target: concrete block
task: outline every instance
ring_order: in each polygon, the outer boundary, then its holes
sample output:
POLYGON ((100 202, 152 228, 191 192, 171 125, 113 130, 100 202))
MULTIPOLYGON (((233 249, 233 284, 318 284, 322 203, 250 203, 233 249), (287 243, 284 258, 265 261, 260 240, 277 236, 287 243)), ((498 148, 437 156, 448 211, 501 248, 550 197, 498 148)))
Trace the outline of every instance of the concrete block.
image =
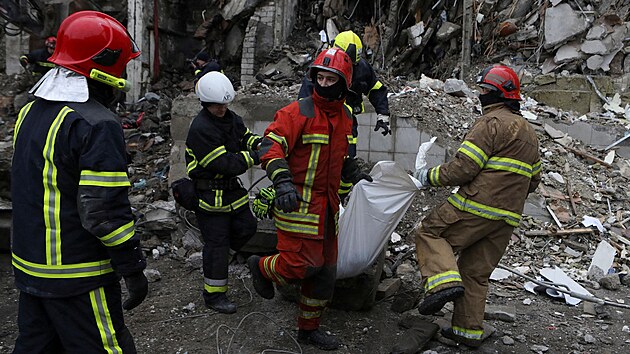
POLYGON ((415 169, 415 164, 416 154, 406 153, 396 153, 394 157, 394 161, 398 164, 404 169, 408 171, 414 171, 415 169))
POLYGON ((585 18, 579 13, 573 10, 569 4, 565 3, 561 3, 554 7, 548 7, 545 13, 544 30, 545 41, 544 48, 551 48, 559 44, 563 43, 576 36, 584 32, 589 28, 589 24, 585 18))
POLYGON ((379 161, 392 161, 395 159, 393 158, 394 154, 393 153, 381 152, 370 151, 368 154, 368 161, 371 162, 375 163, 379 161))
POLYGON ((556 79, 555 74, 545 74, 543 75, 539 75, 534 78, 534 83, 537 85, 545 85, 556 82, 556 79))
MULTIPOLYGON (((576 43, 569 43, 559 48, 554 57, 555 64, 560 64, 571 61, 579 59, 583 56, 580 52, 580 45, 576 43)), ((554 80, 555 82, 555 77, 554 80)))
POLYGON ((376 297, 377 300, 387 298, 393 295, 400 289, 401 283, 400 278, 386 278, 378 285, 376 297))
POLYGON ((361 126, 361 124, 358 128, 358 136, 357 149, 360 150, 366 150, 366 151, 370 150, 370 139, 371 129, 368 125, 361 126))
POLYGON ((376 152, 389 152, 394 153, 394 139, 392 139, 391 135, 384 136, 379 132, 374 132, 372 128, 369 135, 370 141, 370 150, 376 152))
POLYGON ((420 142, 420 134, 416 128, 398 128, 394 131, 395 137, 395 149, 396 153, 417 153, 420 142))

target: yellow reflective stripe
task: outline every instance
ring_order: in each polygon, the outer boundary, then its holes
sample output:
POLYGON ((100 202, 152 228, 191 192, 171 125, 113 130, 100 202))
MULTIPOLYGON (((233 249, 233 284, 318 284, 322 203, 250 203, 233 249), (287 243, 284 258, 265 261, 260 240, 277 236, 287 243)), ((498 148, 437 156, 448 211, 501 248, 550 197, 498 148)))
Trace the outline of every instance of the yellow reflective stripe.
POLYGON ((446 272, 440 273, 431 277, 427 278, 425 285, 425 292, 427 292, 442 284, 453 282, 462 282, 462 279, 460 273, 456 271, 448 271, 446 272))
POLYGON ((12 264, 18 269, 32 276, 43 278, 79 278, 97 276, 113 272, 113 269, 109 259, 100 261, 84 263, 57 265, 38 264, 24 260, 13 253, 12 256, 12 264))
POLYGON ((276 265, 279 258, 280 254, 277 254, 271 257, 266 257, 263 262, 264 267, 266 272, 270 279, 274 279, 275 278, 277 282, 281 284, 286 286, 288 284, 286 280, 276 271, 276 265))
POLYGON ((135 233, 134 224, 133 220, 123 225, 106 235, 100 238, 101 242, 106 246, 110 247, 118 245, 125 242, 133 237, 135 233))
POLYGON ((304 134, 302 137, 302 142, 305 144, 328 144, 329 142, 329 136, 325 134, 304 134))
MULTIPOLYGON (((273 171, 270 177, 271 180, 273 181, 278 174, 284 172, 291 172, 287 169, 285 168, 277 168, 277 169, 273 171)), ((273 160, 272 160, 266 165, 268 166, 273 160)))
POLYGON ((40 62, 36 62, 36 64, 41 66, 44 67, 51 67, 49 68, 55 67, 55 64, 53 63, 48 62, 44 62, 38 61, 40 62))
POLYGON ((347 135, 347 139, 349 144, 352 145, 356 145, 357 143, 357 138, 352 135, 347 135))
POLYGON ((186 152, 192 159, 190 163, 188 163, 187 168, 187 172, 188 174, 197 167, 197 161, 196 157, 193 152, 190 148, 186 148, 186 152))
POLYGON ((309 298, 305 296, 302 295, 300 299, 300 303, 301 303, 308 306, 315 307, 324 307, 329 302, 326 300, 309 298))
POLYGON ((73 112, 73 110, 66 106, 62 108, 53 121, 49 129, 43 151, 44 164, 42 172, 43 177, 42 181, 44 190, 43 206, 44 220, 46 228, 46 254, 47 264, 52 265, 62 265, 61 244, 61 230, 60 217, 61 195, 58 188, 57 177, 57 168, 54 163, 55 147, 56 140, 60 127, 68 113, 73 112))
POLYGON ((274 219, 274 224, 278 229, 289 232, 306 234, 311 235, 318 235, 318 226, 315 226, 295 223, 274 219))
POLYGON ((201 69, 197 69, 194 71, 194 75, 196 75, 200 73, 201 71, 201 69))
POLYGON ((459 336, 475 340, 481 340, 483 335, 483 330, 479 330, 467 329, 461 327, 453 326, 452 327, 453 333, 459 336))
POLYGON ((214 206, 217 207, 221 207, 223 203, 222 204, 222 199, 223 191, 221 190, 214 190, 215 194, 215 199, 214 206))
POLYGON ((461 152, 472 159, 479 167, 483 167, 486 163, 488 161, 488 157, 486 153, 481 149, 471 142, 469 141, 464 141, 458 150, 458 152, 461 152))
POLYGON ((226 292, 228 289, 228 280, 227 278, 223 279, 212 279, 204 277, 204 290, 210 293, 222 292, 226 292))
POLYGON ((300 313, 299 317, 306 319, 312 319, 321 317, 321 311, 307 311, 301 310, 300 313))
POLYGON ((205 284, 204 285, 204 290, 209 293, 223 293, 227 292, 228 288, 228 286, 212 286, 205 284))
POLYGON ((440 165, 429 170, 428 174, 428 178, 429 182, 432 186, 441 186, 441 184, 439 181, 440 165))
POLYGON ((223 154, 227 153, 226 147, 222 145, 217 148, 208 154, 203 158, 201 160, 199 163, 200 165, 201 166, 205 168, 209 163, 223 154))
MULTIPOLYGON (((199 199, 199 207, 204 210, 211 212, 229 212, 237 209, 247 204, 248 202, 248 195, 246 195, 228 205, 222 206, 221 204, 213 206, 209 204, 201 199, 199 199)), ((222 191, 217 189, 216 193, 222 195, 222 191)))
POLYGON ((254 161, 249 152, 245 151, 240 151, 240 152, 243 156, 248 167, 248 168, 253 166, 254 165, 254 161))
POLYGON ((342 180, 340 183, 340 186, 338 190, 338 194, 345 194, 349 193, 353 185, 351 182, 346 182, 342 180))
POLYGON ((86 186, 111 187, 130 187, 130 183, 126 172, 103 172, 88 170, 82 170, 80 178, 79 185, 86 186))
POLYGON ((533 165, 532 166, 532 175, 535 175, 541 172, 542 166, 541 162, 540 160, 533 165))
POLYGON ((95 317, 96 324, 99 330, 103 347, 107 353, 116 354, 122 354, 123 352, 117 341, 115 328, 114 328, 110 312, 108 308, 104 287, 99 288, 89 292, 93 313, 95 317))
POLYGON ((19 131, 24 119, 30 110, 34 102, 35 101, 32 101, 28 103, 20 110, 14 130, 13 139, 13 144, 15 148, 15 144, 19 131))
POLYGON ((306 213, 302 213, 296 212, 286 213, 280 210, 281 209, 274 208, 274 216, 293 221, 310 223, 318 225, 319 223, 320 217, 318 214, 306 213))
POLYGON ((371 91, 380 89, 383 85, 380 81, 377 81, 373 87, 371 88, 369 94, 368 92, 368 96, 371 92, 371 91))
POLYGON ((512 226, 517 227, 521 219, 521 215, 503 209, 492 207, 467 199, 457 193, 448 198, 448 200, 453 206, 460 210, 491 220, 502 220, 512 226))
POLYGON ((288 144, 285 138, 276 134, 272 132, 269 132, 267 135, 268 138, 277 143, 281 145, 283 149, 285 156, 288 154, 288 144))
POLYGON ((309 204, 312 198, 312 187, 315 179, 318 163, 319 157, 321 150, 321 144, 312 144, 311 151, 303 184, 303 192, 302 199, 305 201, 301 201, 299 211, 301 213, 306 214, 308 210, 309 204))
POLYGON ((504 157, 491 157, 483 168, 488 168, 498 170, 506 171, 522 175, 531 179, 532 175, 532 165, 526 163, 515 159, 504 157))

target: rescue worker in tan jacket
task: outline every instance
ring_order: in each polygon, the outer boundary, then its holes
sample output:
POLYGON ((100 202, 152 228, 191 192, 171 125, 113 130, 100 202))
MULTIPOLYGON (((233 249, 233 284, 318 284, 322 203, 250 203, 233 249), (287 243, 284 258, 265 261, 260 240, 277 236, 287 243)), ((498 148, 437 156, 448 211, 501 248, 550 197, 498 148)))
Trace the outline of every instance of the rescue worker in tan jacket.
POLYGON ((540 181, 541 165, 538 142, 535 131, 519 113, 521 96, 519 79, 515 72, 506 66, 499 65, 486 68, 476 80, 481 89, 480 98, 483 114, 472 126, 452 161, 420 172, 419 180, 426 186, 460 186, 459 190, 445 202, 432 211, 414 231, 419 266, 424 282, 425 297, 418 307, 419 312, 425 316, 439 312, 447 302, 454 301, 454 311, 450 328, 442 331, 442 335, 470 347, 478 347, 482 344, 484 311, 489 277, 501 259, 509 242, 513 229, 518 226, 527 195, 535 190, 540 181), (455 252, 460 254, 456 259, 455 252))

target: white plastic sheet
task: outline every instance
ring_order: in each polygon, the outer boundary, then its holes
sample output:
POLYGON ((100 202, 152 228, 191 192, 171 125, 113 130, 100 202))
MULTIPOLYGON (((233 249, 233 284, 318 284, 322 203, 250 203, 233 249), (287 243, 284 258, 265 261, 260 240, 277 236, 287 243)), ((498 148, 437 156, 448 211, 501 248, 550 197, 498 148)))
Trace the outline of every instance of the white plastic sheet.
POLYGON ((370 174, 375 181, 371 182, 361 181, 353 189, 347 207, 341 214, 339 220, 339 239, 338 248, 337 279, 349 278, 359 275, 374 262, 398 224, 411 204, 416 193, 421 186, 419 182, 400 167, 394 161, 380 161, 375 165, 370 174))

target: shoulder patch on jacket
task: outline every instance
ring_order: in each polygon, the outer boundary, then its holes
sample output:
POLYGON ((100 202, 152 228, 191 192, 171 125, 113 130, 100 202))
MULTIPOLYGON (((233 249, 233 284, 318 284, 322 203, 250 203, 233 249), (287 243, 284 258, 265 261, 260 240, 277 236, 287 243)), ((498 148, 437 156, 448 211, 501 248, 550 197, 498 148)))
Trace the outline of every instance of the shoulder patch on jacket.
POLYGON ((298 100, 299 110, 300 108, 300 114, 308 118, 314 118, 315 116, 314 105, 313 101, 311 96, 304 98, 298 100))

